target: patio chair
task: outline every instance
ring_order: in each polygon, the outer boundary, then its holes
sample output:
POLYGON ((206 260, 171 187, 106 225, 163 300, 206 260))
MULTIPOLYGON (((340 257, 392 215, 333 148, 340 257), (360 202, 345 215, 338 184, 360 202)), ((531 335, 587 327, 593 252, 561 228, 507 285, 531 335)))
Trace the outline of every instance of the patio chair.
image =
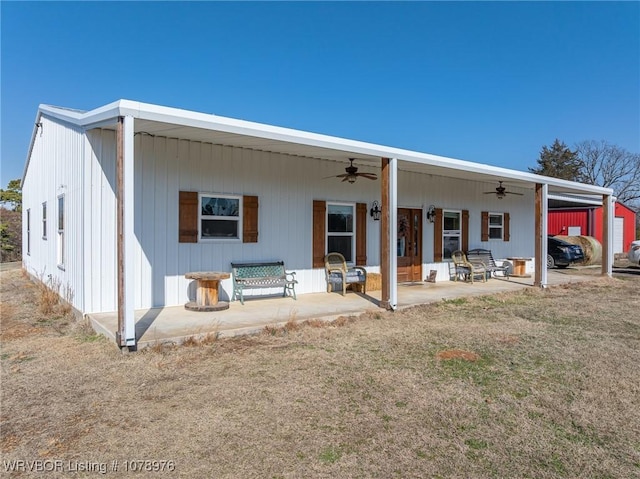
POLYGON ((487 269, 484 263, 478 261, 470 262, 467 258, 464 252, 460 250, 457 250, 452 253, 452 260, 455 266, 454 280, 456 281, 460 278, 466 281, 474 282, 474 276, 481 276, 483 281, 486 282, 487 269))
POLYGON ((348 267, 343 255, 339 253, 330 253, 325 256, 325 268, 327 283, 327 292, 341 290, 344 297, 348 285, 358 284, 362 285, 362 292, 366 294, 366 269, 359 267, 348 267))

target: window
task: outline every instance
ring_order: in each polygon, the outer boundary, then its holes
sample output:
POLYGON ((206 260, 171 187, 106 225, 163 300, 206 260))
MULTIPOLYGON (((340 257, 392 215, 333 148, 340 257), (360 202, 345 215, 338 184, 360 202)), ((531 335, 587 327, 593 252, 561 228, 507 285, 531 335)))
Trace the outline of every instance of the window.
POLYGON ((29 256, 30 254, 30 245, 31 231, 30 226, 31 222, 30 219, 31 215, 30 213, 30 209, 27 209, 26 214, 26 251, 29 256))
POLYGON ((499 213, 489 213, 489 239, 494 239, 503 240, 503 215, 499 213))
POLYGON ((482 242, 487 242, 491 240, 501 240, 505 242, 510 241, 510 215, 508 212, 498 213, 494 213, 483 211, 481 214, 481 234, 480 238, 482 242))
POLYGON ((461 250, 461 238, 462 234, 461 227, 461 211, 445 211, 443 213, 443 259, 451 259, 452 253, 457 250, 461 250))
POLYGON ((47 238, 47 203, 43 201, 42 206, 42 238, 46 240, 47 238))
POLYGON ((234 239, 238 240, 242 237, 241 224, 242 201, 240 196, 218 195, 200 194, 200 239, 234 239))
POLYGON ((58 223, 57 262, 59 267, 63 267, 65 259, 64 236, 64 196, 58 196, 58 223))
POLYGON ((327 204, 327 252, 337 252, 343 255, 347 263, 354 264, 355 236, 354 222, 355 214, 355 205, 351 204, 335 204, 327 204))

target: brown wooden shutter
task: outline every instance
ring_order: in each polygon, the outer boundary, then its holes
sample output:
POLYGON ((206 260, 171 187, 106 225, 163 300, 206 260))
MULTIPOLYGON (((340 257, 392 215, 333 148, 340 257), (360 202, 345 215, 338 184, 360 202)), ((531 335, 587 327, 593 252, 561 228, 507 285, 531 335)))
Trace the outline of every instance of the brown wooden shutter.
POLYGON ((443 245, 442 246, 443 236, 443 213, 441 208, 436 208, 435 211, 434 234, 434 261, 438 262, 442 261, 443 245))
POLYGON ((243 196, 243 243, 258 243, 258 207, 259 205, 257 196, 243 196))
POLYGON ((179 191, 179 242, 184 243, 197 243, 198 239, 198 192, 179 191))
POLYGON ((357 203, 356 206, 356 265, 360 266, 364 266, 367 264, 366 245, 366 231, 367 227, 366 223, 367 217, 367 205, 364 203, 357 203))
POLYGON ((469 210, 462 210, 462 227, 461 236, 462 250, 466 252, 469 248, 469 210))
POLYGON ((326 206, 326 202, 321 200, 313 200, 313 256, 312 260, 313 268, 324 268, 325 246, 325 236, 326 206))
POLYGON ((484 242, 489 241, 489 213, 485 211, 484 210, 481 214, 481 241, 484 242))
POLYGON ((503 233, 504 231, 503 239, 507 243, 510 239, 510 214, 506 212, 505 212, 503 217, 504 217, 503 233))

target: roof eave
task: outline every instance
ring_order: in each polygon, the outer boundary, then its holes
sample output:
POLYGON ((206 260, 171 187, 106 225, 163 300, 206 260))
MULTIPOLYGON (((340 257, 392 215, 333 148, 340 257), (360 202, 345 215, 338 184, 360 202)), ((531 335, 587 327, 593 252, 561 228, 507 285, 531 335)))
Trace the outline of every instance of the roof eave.
MULTIPOLYGON (((332 149, 348 151, 357 154, 394 158, 399 160, 457 170, 468 171, 491 176, 497 176, 529 183, 539 183, 569 191, 605 195, 613 195, 613 189, 553 178, 515 170, 446 157, 325 135, 219 116, 210 114, 122 99, 93 110, 82 112, 64 109, 49 105, 40 105, 36 123, 42 114, 86 128, 101 124, 116 122, 118 116, 129 116, 146 120, 162 122, 188 127, 206 129, 279 141, 332 149)), ((26 173, 37 128, 33 133, 23 180, 26 173)))

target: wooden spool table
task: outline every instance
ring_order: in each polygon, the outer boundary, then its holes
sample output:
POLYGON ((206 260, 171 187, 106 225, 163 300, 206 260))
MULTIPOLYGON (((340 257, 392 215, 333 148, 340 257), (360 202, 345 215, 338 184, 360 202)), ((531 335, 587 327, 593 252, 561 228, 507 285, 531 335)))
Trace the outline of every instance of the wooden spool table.
POLYGON ((514 269, 512 273, 509 274, 509 276, 527 278, 532 276, 526 273, 526 262, 531 260, 531 258, 521 257, 509 257, 507 259, 513 262, 514 269))
POLYGON ((230 278, 230 273, 222 272, 193 272, 185 274, 185 278, 189 279, 193 279, 197 281, 196 301, 185 304, 186 309, 194 311, 221 311, 229 308, 229 303, 225 301, 219 301, 219 281, 230 278))

